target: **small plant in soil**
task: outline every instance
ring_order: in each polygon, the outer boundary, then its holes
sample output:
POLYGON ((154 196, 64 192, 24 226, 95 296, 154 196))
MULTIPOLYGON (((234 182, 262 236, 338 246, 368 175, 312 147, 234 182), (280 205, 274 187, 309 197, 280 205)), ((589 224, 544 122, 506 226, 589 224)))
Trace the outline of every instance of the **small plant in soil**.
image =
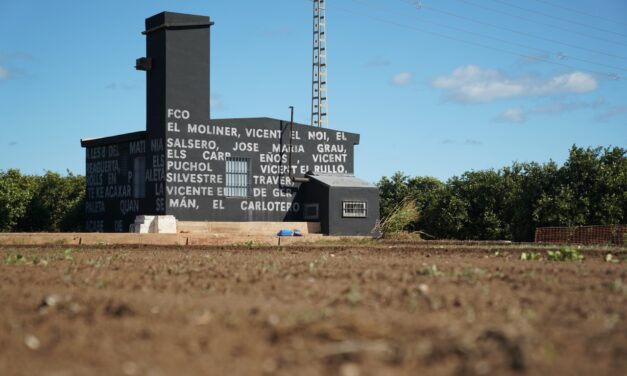
POLYGON ((351 288, 346 291, 345 296, 346 300, 351 306, 355 306, 359 304, 361 302, 362 298, 361 294, 358 287, 356 286, 352 286, 351 288))
POLYGON ((66 260, 73 261, 74 259, 72 255, 73 251, 73 249, 69 248, 67 249, 65 249, 63 253, 64 253, 64 259, 66 260))
POLYGON ((520 256, 520 260, 525 261, 534 261, 541 260, 541 254, 537 252, 533 252, 529 251, 531 252, 522 252, 520 256))
POLYGON ((581 261, 585 258, 576 248, 572 247, 567 247, 557 250, 553 251, 549 250, 547 252, 547 257, 549 261, 581 261))
POLYGON ((438 269, 437 265, 429 265, 423 264, 423 267, 417 270, 416 269, 416 274, 423 276, 427 276, 434 277, 441 276, 444 274, 438 269))
POLYGON ((251 240, 240 243, 237 243, 236 246, 241 247, 248 249, 252 249, 266 246, 268 245, 262 242, 258 242, 251 240))
POLYGON ((26 262, 26 257, 20 254, 10 254, 12 255, 8 255, 5 259, 5 264, 10 265, 17 265, 22 264, 26 262))
POLYGON ((486 271, 480 268, 476 267, 465 267, 460 274, 459 272, 458 276, 471 281, 486 276, 486 271))
POLYGON ((605 259, 604 257, 605 262, 612 263, 619 263, 619 260, 610 253, 608 253, 607 255, 606 253, 605 259))
POLYGON ((44 266, 44 267, 48 265, 49 261, 50 260, 46 257, 33 256, 32 259, 33 266, 34 265, 39 265, 44 266))
POLYGON ((419 217, 419 211, 415 201, 412 197, 407 197, 385 218, 381 222, 379 226, 380 230, 384 237, 389 237, 392 235, 398 235, 413 223, 417 221, 419 217))
POLYGON ((105 280, 98 280, 95 285, 96 288, 101 289, 106 289, 109 285, 109 281, 105 280))

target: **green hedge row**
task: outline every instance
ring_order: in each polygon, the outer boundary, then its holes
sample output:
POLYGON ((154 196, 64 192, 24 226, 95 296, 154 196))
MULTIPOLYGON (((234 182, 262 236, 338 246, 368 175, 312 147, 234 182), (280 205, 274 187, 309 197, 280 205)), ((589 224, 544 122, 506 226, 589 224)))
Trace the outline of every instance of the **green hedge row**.
POLYGON ((511 166, 496 170, 471 171, 443 182, 431 177, 409 177, 399 172, 390 177, 383 177, 378 183, 381 195, 381 217, 385 217, 408 195, 415 200, 420 212, 420 218, 410 225, 407 230, 422 231, 436 238, 479 240, 490 240, 507 239, 517 241, 533 241, 536 226, 566 226, 620 224, 627 224, 627 150, 619 147, 607 148, 582 148, 573 146, 564 165, 560 166, 553 162, 544 164, 532 163, 515 163, 511 166))
MULTIPOLYGON (((619 147, 607 148, 583 148, 572 146, 567 162, 560 166, 553 162, 543 164, 533 163, 517 163, 499 170, 471 171, 443 182, 431 177, 409 177, 399 172, 390 177, 383 177, 378 183, 381 196, 381 215, 383 219, 407 196, 415 201, 420 214, 418 219, 410 224, 407 230, 422 231, 437 238, 490 240, 507 239, 518 241, 532 241, 537 226, 562 226, 618 224, 627 224, 627 150, 619 147)), ((51 171, 42 176, 23 175, 16 169, 0 171, 0 231, 81 231, 84 221, 85 178, 68 173, 65 177, 51 171)))
POLYGON ((0 171, 0 232, 26 232, 35 231, 58 232, 80 231, 83 226, 84 218, 85 181, 84 176, 76 176, 69 173, 65 177, 51 171, 42 176, 24 175, 17 170, 12 169, 5 171, 0 171))

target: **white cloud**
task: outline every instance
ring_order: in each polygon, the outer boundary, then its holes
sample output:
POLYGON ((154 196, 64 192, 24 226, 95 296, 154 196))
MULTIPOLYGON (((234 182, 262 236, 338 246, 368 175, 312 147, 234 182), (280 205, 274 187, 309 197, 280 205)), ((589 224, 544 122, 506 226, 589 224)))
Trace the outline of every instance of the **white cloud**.
MULTIPOLYGON (((11 62, 18 60, 32 60, 33 56, 28 53, 20 52, 0 52, 0 63, 5 64, 3 63, 8 62, 12 66, 11 62)), ((0 81, 5 80, 12 79, 20 76, 24 73, 21 69, 13 67, 10 69, 5 65, 0 65, 0 81)))
MULTIPOLYGON (((472 146, 478 146, 483 144, 484 143, 478 140, 468 138, 463 141, 463 145, 472 146)), ((444 145, 455 144, 458 142, 452 139, 445 139, 439 142, 444 145)))
POLYGON ((391 65, 391 63, 388 59, 383 56, 379 55, 374 57, 369 61, 366 64, 367 67, 386 67, 390 65, 391 65))
POLYGON ((396 86, 403 86, 408 85, 412 81, 414 76, 413 73, 407 72, 400 72, 392 77, 391 79, 391 83, 396 86))
POLYGON ((13 52, 9 53, 0 53, 0 60, 29 60, 33 59, 33 57, 30 53, 20 52, 13 52))
POLYGON ((496 122, 520 123, 525 122, 530 115, 555 115, 568 112, 585 109, 597 109, 605 104, 605 98, 600 97, 592 101, 579 101, 569 102, 557 101, 528 108, 511 108, 504 111, 495 118, 496 122))
POLYGON ((0 80, 5 80, 9 78, 9 70, 2 66, 0 66, 0 80))
POLYGON ((543 79, 529 76, 509 77, 497 70, 491 69, 486 69, 473 65, 456 68, 451 75, 436 77, 432 82, 432 86, 445 91, 448 98, 462 103, 475 103, 488 102, 500 99, 522 97, 535 97, 571 93, 583 93, 596 90, 598 83, 595 78, 588 74, 577 71, 543 79))
POLYGON ((464 142, 465 145, 469 145, 474 146, 482 145, 483 143, 481 141, 473 139, 466 139, 464 142))
POLYGON ((527 116, 524 110, 520 108, 511 108, 502 112, 496 119, 496 120, 500 122, 517 123, 521 123, 525 121, 527 116))
POLYGON ((529 110, 529 113, 538 114, 560 114, 560 113, 584 109, 595 109, 605 104, 605 99, 601 97, 593 101, 586 101, 564 102, 554 102, 544 105, 537 106, 529 110))
POLYGON ((522 64, 533 64, 550 60, 550 56, 549 54, 545 52, 540 52, 542 53, 532 54, 526 55, 520 58, 519 61, 522 64))
POLYGON ((141 85, 139 80, 135 80, 134 82, 110 82, 107 86, 106 84, 105 89, 114 90, 133 90, 138 89, 142 86, 141 85))
POLYGON ((627 105, 622 105, 620 106, 614 106, 609 108, 604 112, 598 116, 597 115, 596 121, 606 122, 617 116, 619 116, 627 114, 627 105))

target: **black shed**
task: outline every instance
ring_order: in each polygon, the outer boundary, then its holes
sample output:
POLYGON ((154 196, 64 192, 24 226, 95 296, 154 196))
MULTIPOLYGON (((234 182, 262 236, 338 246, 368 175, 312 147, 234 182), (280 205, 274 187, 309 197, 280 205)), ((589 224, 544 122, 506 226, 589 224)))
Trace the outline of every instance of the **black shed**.
POLYGON ((329 235, 371 235, 379 217, 379 192, 377 187, 350 174, 308 174, 309 182, 302 186, 304 199, 303 206, 303 216, 305 220, 319 220, 322 232, 329 235))

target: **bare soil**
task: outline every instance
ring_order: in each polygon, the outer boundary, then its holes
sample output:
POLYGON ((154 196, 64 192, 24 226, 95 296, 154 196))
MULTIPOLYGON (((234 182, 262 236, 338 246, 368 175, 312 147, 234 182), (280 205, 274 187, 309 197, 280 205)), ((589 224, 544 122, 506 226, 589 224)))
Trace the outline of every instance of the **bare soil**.
POLYGON ((190 248, 121 247, 79 248, 0 248, 0 375, 185 375, 204 374, 227 375, 267 374, 288 375, 393 375, 400 374, 463 375, 527 374, 532 375, 626 375, 627 366, 627 271, 624 250, 610 250, 619 263, 605 262, 608 249, 586 250, 584 261, 547 262, 544 248, 533 248, 544 260, 521 261, 522 246, 468 244, 403 244, 382 242, 340 245, 276 247, 190 248))

